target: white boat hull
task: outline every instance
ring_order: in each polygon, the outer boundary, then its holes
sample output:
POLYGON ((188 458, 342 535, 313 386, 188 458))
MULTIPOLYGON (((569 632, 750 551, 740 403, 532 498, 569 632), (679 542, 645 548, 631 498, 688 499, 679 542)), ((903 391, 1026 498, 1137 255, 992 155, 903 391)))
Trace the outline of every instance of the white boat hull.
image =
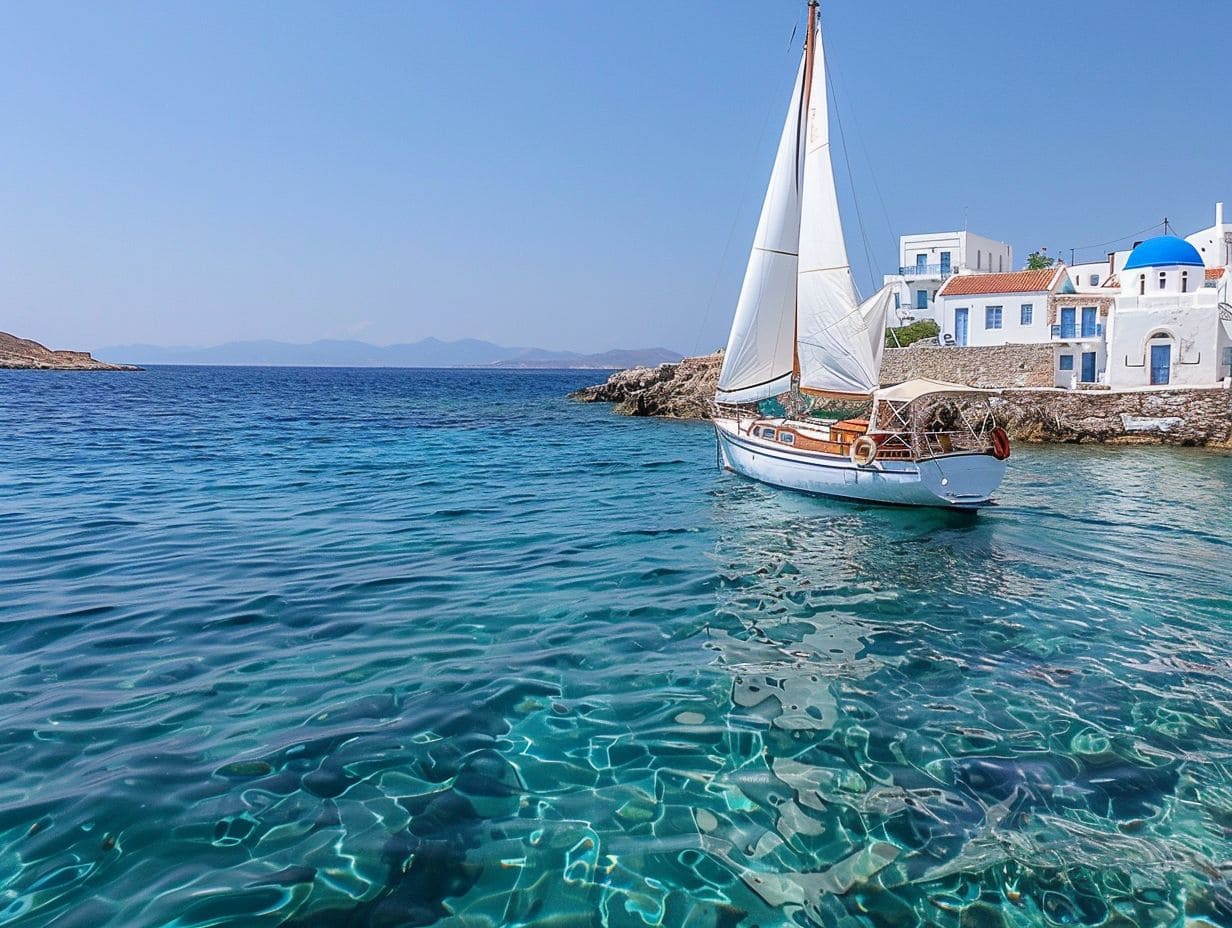
POLYGON ((722 462, 730 470, 772 486, 833 497, 892 504, 960 508, 976 508, 988 504, 1004 477, 1006 462, 988 453, 953 453, 917 461, 881 460, 859 467, 847 457, 793 448, 742 433, 735 420, 714 420, 722 462))

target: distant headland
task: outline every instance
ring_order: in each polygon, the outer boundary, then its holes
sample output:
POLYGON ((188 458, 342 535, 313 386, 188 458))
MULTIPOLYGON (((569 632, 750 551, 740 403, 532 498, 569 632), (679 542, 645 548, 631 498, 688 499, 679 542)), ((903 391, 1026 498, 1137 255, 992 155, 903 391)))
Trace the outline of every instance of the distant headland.
POLYGON ((620 349, 590 354, 529 347, 507 347, 476 339, 445 341, 434 338, 426 338, 416 342, 380 346, 353 340, 322 340, 301 344, 269 340, 237 341, 211 347, 167 347, 144 344, 123 345, 100 349, 99 354, 112 357, 124 357, 140 364, 191 365, 380 367, 476 368, 483 367, 514 369, 621 369, 679 362, 681 353, 662 348, 620 349))
POLYGON ((0 369, 67 370, 133 371, 141 369, 131 365, 107 363, 96 359, 88 352, 50 349, 35 341, 18 337, 0 331, 0 369))

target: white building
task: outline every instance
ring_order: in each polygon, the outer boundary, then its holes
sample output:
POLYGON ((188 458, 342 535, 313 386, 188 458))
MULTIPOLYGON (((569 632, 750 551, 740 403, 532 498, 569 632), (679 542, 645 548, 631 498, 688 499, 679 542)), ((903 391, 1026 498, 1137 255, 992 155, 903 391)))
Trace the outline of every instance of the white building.
POLYGON ((1142 243, 1133 250, 1118 275, 1119 285, 1107 331, 1108 357, 1106 383, 1113 388, 1160 386, 1210 386, 1232 375, 1232 307, 1227 303, 1228 271, 1225 263, 1211 267, 1207 262, 1226 262, 1229 257, 1220 208, 1216 227, 1190 237, 1199 239, 1199 244, 1172 236, 1161 236, 1142 243))
POLYGON ((1056 295, 1073 293, 1074 289, 1064 265, 1051 268, 1001 273, 955 275, 947 279, 937 292, 937 320, 941 329, 941 342, 946 345, 969 346, 987 346, 1008 344, 1045 343, 1052 340, 1051 300, 1056 295))
POLYGON ((900 321, 931 319, 939 321, 934 302, 941 285, 952 276, 961 273, 995 273, 1013 270, 1013 252, 1010 245, 967 232, 961 231, 909 235, 900 237, 900 264, 897 274, 885 275, 883 284, 895 284, 895 309, 900 321))

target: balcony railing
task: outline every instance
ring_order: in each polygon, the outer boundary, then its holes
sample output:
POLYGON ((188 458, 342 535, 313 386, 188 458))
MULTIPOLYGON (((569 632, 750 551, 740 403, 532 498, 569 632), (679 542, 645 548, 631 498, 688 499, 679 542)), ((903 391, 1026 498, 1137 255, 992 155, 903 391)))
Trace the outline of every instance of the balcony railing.
POLYGON ((911 277, 924 277, 945 279, 954 274, 956 269, 948 265, 936 264, 918 265, 899 266, 899 275, 911 277))
POLYGON ((1100 323, 1090 326, 1082 326, 1076 324, 1051 324, 1051 340, 1073 340, 1102 338, 1104 334, 1104 325, 1100 323))

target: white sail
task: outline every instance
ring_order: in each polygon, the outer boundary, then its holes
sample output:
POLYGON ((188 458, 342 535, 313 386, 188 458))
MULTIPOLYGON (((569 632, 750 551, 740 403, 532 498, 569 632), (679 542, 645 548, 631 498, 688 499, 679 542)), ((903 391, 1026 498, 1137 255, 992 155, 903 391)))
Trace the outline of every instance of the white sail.
POLYGON ((719 379, 716 399, 720 402, 735 403, 754 402, 790 390, 793 366, 798 258, 801 217, 801 114, 804 65, 802 61, 784 126, 753 243, 719 379))
POLYGON ((868 394, 879 386, 880 346, 884 328, 870 333, 869 324, 877 321, 866 317, 860 308, 844 242, 831 160, 824 50, 819 31, 813 66, 806 127, 804 170, 801 204, 803 218, 800 233, 798 297, 798 347, 800 388, 842 394, 868 394))

